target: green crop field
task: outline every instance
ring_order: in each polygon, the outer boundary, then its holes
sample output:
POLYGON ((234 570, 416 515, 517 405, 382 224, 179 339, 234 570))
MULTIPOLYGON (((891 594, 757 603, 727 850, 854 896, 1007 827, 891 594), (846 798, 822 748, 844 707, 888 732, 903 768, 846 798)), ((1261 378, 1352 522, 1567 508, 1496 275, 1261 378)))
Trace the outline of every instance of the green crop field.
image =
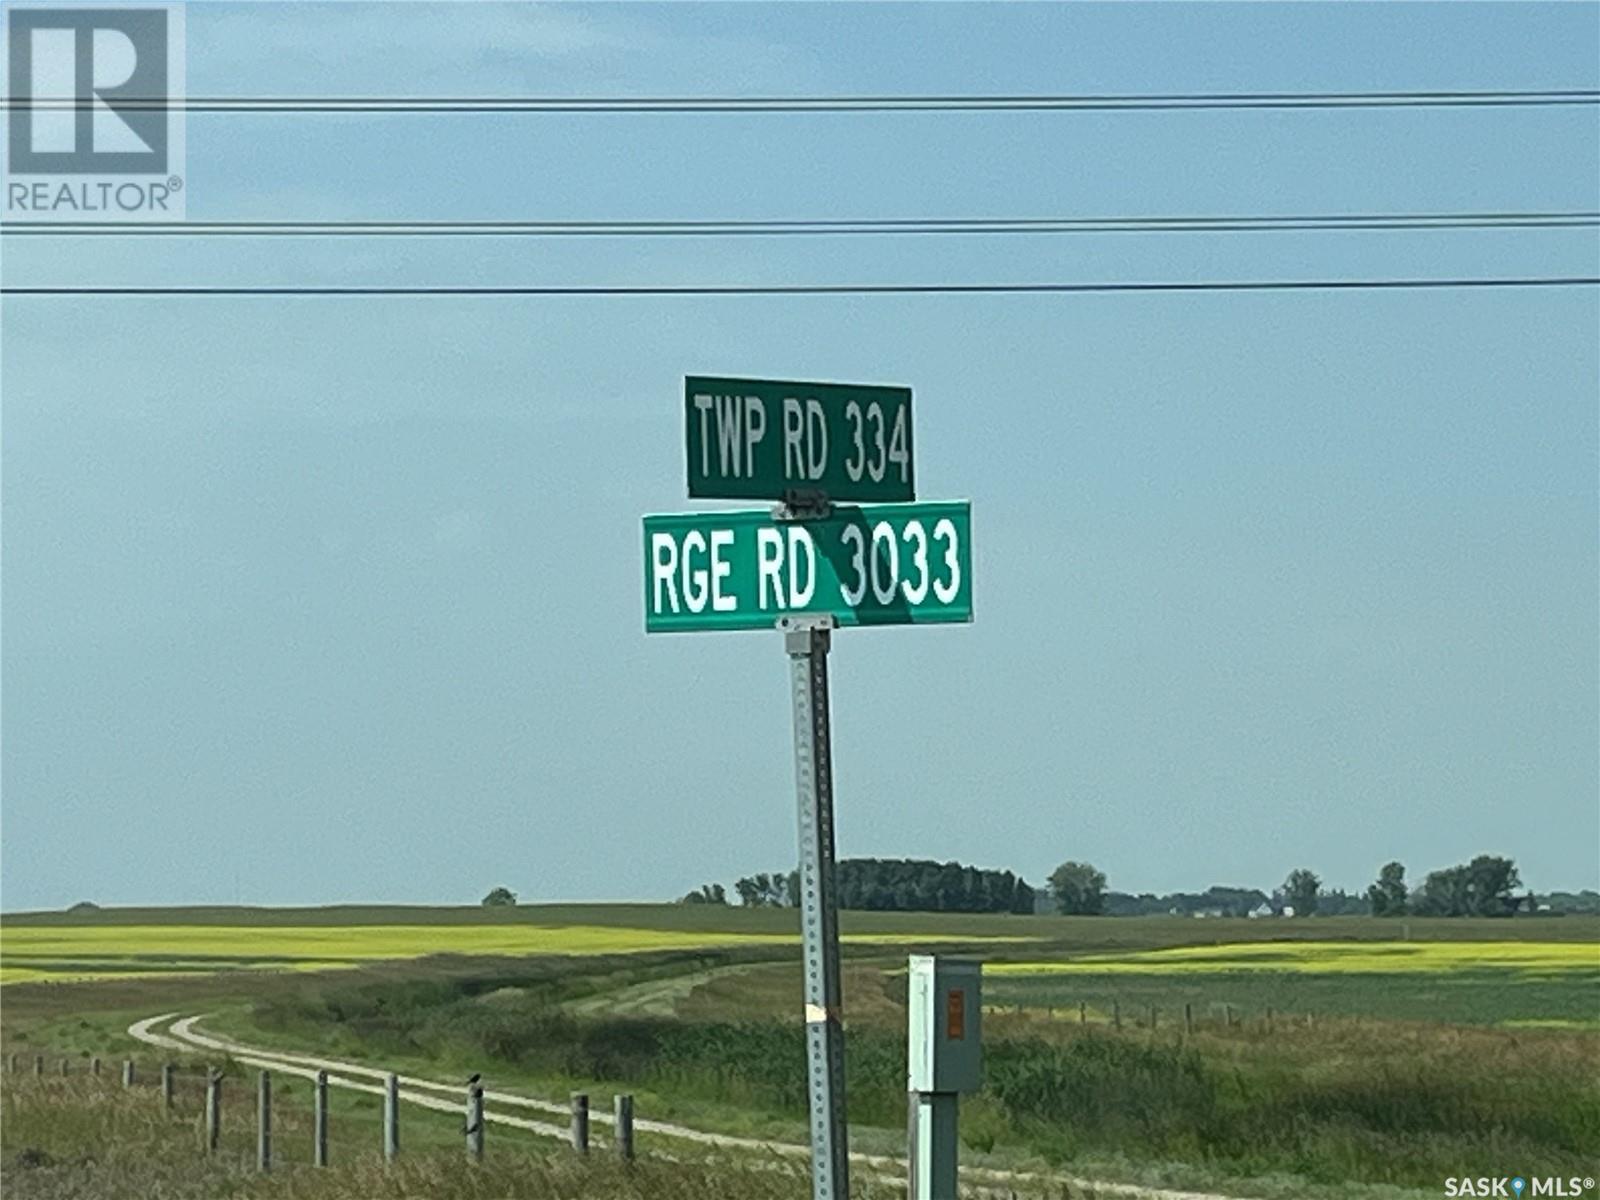
MULTIPOLYGON (((0 918, 0 983, 260 970, 336 970, 359 964, 440 956, 588 955, 700 948, 797 945, 797 919, 793 911, 692 905, 547 905, 500 909, 412 907, 109 909, 83 913, 16 913, 0 918)), ((1166 918, 1106 919, 920 913, 845 913, 842 924, 847 947, 967 946, 989 959, 1030 959, 1048 964, 1099 962, 1117 970, 1170 970, 1296 969, 1280 951, 1249 961, 1237 955, 1226 963, 1202 956, 1205 946, 1314 944, 1314 959, 1300 959, 1317 973, 1357 967, 1348 944, 1393 943, 1395 924, 1351 917, 1305 922, 1224 922, 1166 918), (1117 957, 1149 950, 1165 956, 1147 961, 1117 957), (1189 958, 1175 957, 1185 947, 1196 948, 1189 958)), ((1491 945, 1488 967, 1504 966, 1515 945, 1594 947, 1600 940, 1600 921, 1579 919, 1504 921, 1420 920, 1406 923, 1418 947, 1440 942, 1491 945)))
MULTIPOLYGON (((794 943, 796 936, 771 932, 645 928, 614 925, 543 925, 521 924, 465 925, 419 924, 267 926, 176 924, 121 924, 83 927, 31 926, 7 930, 0 953, 0 983, 164 974, 190 974, 246 969, 335 970, 363 963, 451 955, 521 957, 531 955, 588 955, 794 943)), ((930 930, 927 934, 888 933, 844 935, 846 941, 887 946, 899 942, 929 943, 944 940, 930 930)))
POLYGON ((1091 954, 1050 961, 993 963, 985 972, 989 1001, 1072 1019, 1144 1022, 1181 1019, 1184 1009, 1204 1020, 1236 1013, 1241 1019, 1327 1015, 1533 1027, 1600 1028, 1600 943, 1502 940, 1491 941, 1230 943, 1113 954, 1091 954))
POLYGON ((1221 971, 1284 972, 1318 974, 1391 974, 1399 972, 1454 972, 1464 969, 1505 969, 1526 977, 1600 969, 1600 946, 1585 943, 1499 940, 1479 942, 1361 942, 1301 941, 1293 943, 1227 943, 1218 945, 1184 946, 1118 955, 1091 954, 1056 963, 1006 963, 996 967, 996 974, 1082 973, 1120 971, 1130 973, 1215 973, 1221 971))
MULTIPOLYGON (((860 1149, 893 1154, 904 1134, 904 955, 915 948, 953 951, 984 958, 986 1087, 962 1106, 963 1161, 996 1168, 1161 1183, 1246 1197, 1434 1196, 1446 1175, 1499 1172, 1510 1161, 1559 1175, 1591 1168, 1600 1130, 1600 927, 1595 919, 1235 921, 845 913, 846 993, 851 1140, 860 1149)), ((438 1079, 482 1071, 498 1086, 559 1100, 572 1088, 633 1091, 643 1116, 709 1130, 797 1141, 805 1139, 804 1055, 795 913, 702 906, 587 905, 478 909, 127 910, 7 916, 0 924, 0 1038, 7 1052, 84 1059, 150 1053, 128 1041, 128 1023, 161 1012, 207 1013, 205 1029, 268 1049, 327 1055, 438 1079)), ((24 1079, 9 1081, 0 1162, 32 1147, 54 1164, 17 1195, 94 1195, 42 1187, 72 1155, 38 1107, 78 1103, 65 1084, 47 1096, 24 1079)), ((416 1149, 450 1142, 445 1118, 417 1116, 416 1149)), ((348 1100, 341 1121, 372 1122, 374 1100, 348 1100)), ((67 1127, 122 1119, 100 1109, 67 1127)), ((766 1179, 771 1196, 792 1194, 792 1181, 766 1179)), ((692 1172, 661 1194, 704 1186, 692 1172)), ((239 1177, 229 1195, 264 1187, 239 1177)))

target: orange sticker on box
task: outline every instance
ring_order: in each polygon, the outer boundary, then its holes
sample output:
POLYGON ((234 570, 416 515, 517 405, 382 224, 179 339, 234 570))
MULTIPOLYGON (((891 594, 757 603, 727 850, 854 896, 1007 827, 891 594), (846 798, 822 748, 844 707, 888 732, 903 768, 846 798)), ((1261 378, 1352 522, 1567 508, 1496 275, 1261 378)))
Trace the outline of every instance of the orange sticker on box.
POLYGON ((947 1016, 947 1038, 951 1040, 963 1040, 965 1031, 964 1010, 964 991, 960 989, 952 989, 947 992, 946 1012, 947 1016))

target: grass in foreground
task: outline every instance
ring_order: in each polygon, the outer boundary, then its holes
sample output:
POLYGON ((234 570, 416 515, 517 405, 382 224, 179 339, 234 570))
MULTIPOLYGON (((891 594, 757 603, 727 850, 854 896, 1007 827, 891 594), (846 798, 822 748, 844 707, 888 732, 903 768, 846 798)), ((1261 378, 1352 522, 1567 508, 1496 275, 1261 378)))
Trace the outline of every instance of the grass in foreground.
MULTIPOLYGON (((1100 1177, 1159 1167, 1175 1185, 1292 1176, 1317 1185, 1351 1182, 1427 1188, 1457 1174, 1495 1174, 1507 1162, 1538 1163, 1541 1173, 1586 1173, 1600 1139, 1600 1039, 1584 1032, 1507 1030, 1348 1019, 1319 1020, 1314 1027, 1210 1024, 1187 1037, 1177 1028, 1107 1027, 1002 1014, 985 1018, 986 1087, 962 1107, 962 1137, 969 1151, 1004 1162, 1041 1161, 1061 1170, 1100 1177)), ((321 1049, 373 1063, 429 1062, 444 1070, 474 1070, 554 1096, 569 1087, 637 1090, 666 1114, 745 1132, 759 1121, 799 1123, 805 1113, 804 1029, 793 1019, 686 1016, 690 1003, 674 1017, 582 1016, 500 975, 492 990, 468 982, 326 988, 279 996, 217 1023, 248 1042, 321 1049)), ((851 1023, 847 1059, 850 1116, 860 1137, 894 1138, 904 1126, 904 1025, 882 976, 880 1013, 851 1023)), ((707 985, 748 990, 761 972, 751 971, 707 985)), ((869 967, 860 963, 850 996, 870 994, 869 967)))
MULTIPOLYGON (((336 1142, 331 1148, 334 1166, 321 1170, 286 1152, 265 1177, 255 1170, 253 1115, 241 1085, 231 1108, 225 1105, 223 1145, 215 1155, 202 1154, 198 1123, 193 1111, 165 1114, 154 1092, 140 1088, 130 1092, 87 1079, 38 1081, 25 1077, 0 1083, 0 1168, 7 1200, 217 1200, 221 1197, 310 1200, 386 1200, 411 1197, 443 1200, 803 1200, 810 1195, 807 1175, 796 1165, 708 1158, 675 1162, 645 1156, 629 1167, 598 1153, 585 1160, 557 1150, 537 1152, 522 1138, 497 1144, 491 1133, 484 1162, 469 1163, 461 1148, 405 1150, 391 1167, 375 1152, 336 1142)), ((304 1110, 275 1103, 275 1141, 287 1151, 310 1143, 309 1119, 304 1110)), ((901 1195, 905 1185, 860 1178, 851 1191, 858 1200, 887 1200, 901 1195)))

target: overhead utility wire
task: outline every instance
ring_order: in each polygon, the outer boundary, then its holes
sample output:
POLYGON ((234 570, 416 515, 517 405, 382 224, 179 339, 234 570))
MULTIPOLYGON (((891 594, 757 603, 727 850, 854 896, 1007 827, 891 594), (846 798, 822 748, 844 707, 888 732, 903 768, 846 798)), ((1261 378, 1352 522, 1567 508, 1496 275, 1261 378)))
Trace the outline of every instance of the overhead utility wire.
POLYGON ((1402 231, 1425 230, 1579 228, 1600 227, 1600 211, 1555 212, 1305 215, 1301 216, 991 218, 823 220, 556 221, 534 220, 399 221, 295 221, 291 220, 190 222, 82 221, 71 222, 29 221, 0 223, 0 236, 320 237, 473 236, 506 237, 757 237, 886 235, 1026 235, 1072 233, 1218 233, 1296 231, 1402 231))
POLYGON ((1516 277, 1290 280, 922 284, 704 285, 518 285, 188 286, 0 286, 0 295, 31 296, 189 297, 232 297, 613 296, 737 296, 969 294, 1253 292, 1600 287, 1600 276, 1574 277, 1516 277))
MULTIPOLYGON (((1600 90, 1589 89, 1493 90, 988 95, 728 96, 688 97, 434 96, 118 97, 118 108, 175 110, 193 113, 453 113, 682 113, 918 112, 1308 109, 1572 106, 1600 104, 1600 90)), ((94 99, 11 97, 3 99, 6 108, 28 108, 43 111, 94 107, 94 99)))

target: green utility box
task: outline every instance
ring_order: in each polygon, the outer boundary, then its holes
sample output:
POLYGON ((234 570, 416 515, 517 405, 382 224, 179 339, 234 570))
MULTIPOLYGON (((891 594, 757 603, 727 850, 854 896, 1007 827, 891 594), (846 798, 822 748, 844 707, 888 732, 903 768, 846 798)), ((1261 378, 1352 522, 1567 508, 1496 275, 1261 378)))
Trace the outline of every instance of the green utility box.
POLYGON ((908 1091, 919 1093, 968 1093, 978 1091, 982 1082, 981 1015, 981 962, 930 956, 910 956, 908 976, 908 1091))

